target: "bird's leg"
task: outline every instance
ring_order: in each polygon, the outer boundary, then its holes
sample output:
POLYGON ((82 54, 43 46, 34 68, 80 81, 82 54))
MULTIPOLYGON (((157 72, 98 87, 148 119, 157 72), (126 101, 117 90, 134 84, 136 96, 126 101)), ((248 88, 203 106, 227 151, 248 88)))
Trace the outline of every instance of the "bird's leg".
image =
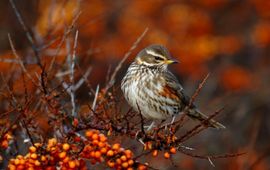
POLYGON ((153 120, 152 123, 148 126, 143 126, 148 129, 145 131, 149 131, 155 126, 155 122, 153 120))
POLYGON ((175 114, 172 118, 172 120, 170 124, 172 125, 174 122, 176 117, 175 114))
POLYGON ((168 126, 170 126, 174 123, 176 115, 175 117, 175 114, 172 118, 171 122, 170 123, 166 123, 165 126, 165 132, 167 130, 168 126))

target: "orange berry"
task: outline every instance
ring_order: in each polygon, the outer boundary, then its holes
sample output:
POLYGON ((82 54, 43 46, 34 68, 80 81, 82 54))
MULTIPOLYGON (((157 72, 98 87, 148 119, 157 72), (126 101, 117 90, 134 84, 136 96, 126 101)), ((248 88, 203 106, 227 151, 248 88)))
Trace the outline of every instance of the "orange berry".
POLYGON ((57 143, 57 139, 55 138, 51 138, 50 140, 49 138, 48 145, 53 146, 55 146, 57 143))
POLYGON ((104 134, 100 134, 99 137, 100 141, 102 142, 106 142, 107 140, 106 136, 104 134))
POLYGON ((91 151, 90 153, 90 157, 94 158, 95 156, 95 151, 91 151))
POLYGON ((19 165, 20 164, 20 160, 19 159, 15 159, 14 163, 15 165, 19 165))
POLYGON ((127 161, 127 157, 124 155, 123 154, 120 158, 123 162, 127 161))
POLYGON ((171 148, 170 149, 170 153, 175 154, 176 153, 176 149, 177 148, 173 147, 171 148))
POLYGON ((78 168, 80 165, 80 161, 79 160, 75 160, 75 163, 78 168))
POLYGON ((128 170, 132 170, 134 169, 130 167, 128 168, 126 169, 128 170))
POLYGON ((64 149, 62 150, 68 151, 70 149, 70 145, 68 143, 64 143, 62 147, 64 149))
POLYGON ((99 143, 100 142, 96 139, 94 140, 93 140, 92 144, 97 146, 99 143))
POLYGON ((42 146, 42 144, 40 143, 36 143, 33 145, 37 148, 42 146))
POLYGON ((170 154, 167 152, 164 153, 164 158, 169 159, 170 158, 170 154))
POLYGON ((68 162, 69 168, 75 168, 76 166, 75 160, 74 162, 73 160, 68 162))
POLYGON ((8 133, 7 133, 4 138, 8 140, 11 140, 12 138, 12 136, 8 133))
POLYGON ((36 158, 38 157, 36 153, 32 153, 31 155, 30 153, 30 158, 34 159, 38 159, 36 158))
POLYGON ((93 131, 91 130, 89 130, 85 132, 85 136, 89 138, 91 138, 93 134, 93 131))
POLYGON ((37 160, 34 162, 35 166, 40 166, 42 164, 37 160))
POLYGON ((41 157, 41 161, 46 161, 48 159, 46 157, 42 155, 41 157))
POLYGON ((117 143, 113 145, 112 148, 114 150, 118 151, 120 149, 120 145, 121 144, 117 143))
POLYGON ((95 158, 100 158, 101 156, 101 152, 100 151, 96 151, 95 154, 95 158))
POLYGON ((122 165, 122 167, 126 169, 127 167, 128 169, 129 164, 127 162, 123 162, 122 165))
POLYGON ((103 149, 102 147, 100 151, 103 155, 104 154, 107 152, 107 148, 103 147, 103 149))
POLYGON ((131 167, 134 163, 134 162, 131 158, 129 161, 128 159, 128 163, 131 167))
POLYGON ((25 164, 25 160, 24 159, 20 159, 20 164, 25 164))
POLYGON ((130 150, 125 150, 124 153, 126 154, 127 158, 131 158, 133 155, 132 151, 130 150))
POLYGON ((1 147, 5 149, 8 148, 9 143, 8 142, 7 140, 3 140, 1 144, 1 147))
POLYGON ((63 163, 68 163, 68 162, 70 159, 68 156, 63 159, 63 163))
POLYGON ((103 142, 99 142, 98 145, 100 148, 104 147, 106 144, 103 142))
POLYGON ((9 170, 16 170, 16 166, 11 164, 8 165, 9 170))
POLYGON ((115 153, 111 150, 110 149, 107 153, 108 158, 109 157, 112 157, 114 154, 115 153))
POLYGON ((146 170, 148 168, 144 165, 141 164, 138 166, 138 170, 146 170))
POLYGON ((24 166, 23 165, 19 165, 15 168, 18 170, 23 170, 24 168, 24 166))
POLYGON ((94 140, 98 140, 99 137, 98 134, 94 133, 92 136, 93 141, 94 140))
POLYGON ((17 155, 16 158, 18 159, 22 159, 25 158, 21 155, 17 155))
POLYGON ((121 165, 122 162, 120 158, 117 158, 116 161, 117 164, 121 165))
POLYGON ((33 152, 32 153, 36 152, 37 148, 36 150, 36 147, 32 146, 29 147, 29 152, 33 152))
POLYGON ((152 156, 156 157, 158 154, 158 150, 154 150, 152 153, 152 156))
POLYGON ((108 162, 107 160, 107 165, 111 168, 113 168, 115 166, 115 162, 114 162, 110 160, 108 162))
POLYGON ((58 156, 60 159, 64 159, 66 156, 66 152, 64 151, 60 153, 59 152, 58 156))

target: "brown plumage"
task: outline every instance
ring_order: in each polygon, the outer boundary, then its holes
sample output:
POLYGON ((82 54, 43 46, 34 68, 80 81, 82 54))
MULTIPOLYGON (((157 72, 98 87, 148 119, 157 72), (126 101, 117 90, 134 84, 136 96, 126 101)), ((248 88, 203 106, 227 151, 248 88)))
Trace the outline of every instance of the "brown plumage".
MULTIPOLYGON (((126 99, 133 109, 134 109, 138 112, 140 108, 140 110, 142 115, 146 118, 156 120, 156 119, 163 120, 167 119, 168 117, 172 117, 182 112, 185 107, 189 105, 190 100, 188 96, 184 94, 184 91, 177 79, 167 68, 169 64, 175 63, 178 61, 171 59, 170 54, 166 48, 160 45, 152 45, 139 52, 133 63, 129 67, 126 74, 123 79, 121 84, 121 88, 123 92, 126 99)), ((187 114, 190 118, 196 119, 200 121, 206 120, 208 117, 202 113, 192 104, 187 114)), ((213 127, 216 128, 225 128, 223 125, 212 119, 207 122, 213 127)))

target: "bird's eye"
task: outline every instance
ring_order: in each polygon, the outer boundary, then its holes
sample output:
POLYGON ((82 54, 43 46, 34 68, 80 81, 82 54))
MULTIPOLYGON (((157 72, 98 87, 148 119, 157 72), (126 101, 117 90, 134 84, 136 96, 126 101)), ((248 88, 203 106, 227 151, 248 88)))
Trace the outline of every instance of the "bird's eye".
POLYGON ((165 60, 163 58, 156 56, 155 55, 155 60, 161 61, 165 60))

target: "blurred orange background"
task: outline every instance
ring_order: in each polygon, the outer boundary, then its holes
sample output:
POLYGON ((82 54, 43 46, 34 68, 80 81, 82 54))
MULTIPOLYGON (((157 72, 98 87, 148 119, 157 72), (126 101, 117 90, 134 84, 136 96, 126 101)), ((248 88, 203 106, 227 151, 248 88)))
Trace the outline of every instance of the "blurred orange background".
MULTIPOLYGON (((243 157, 215 160, 216 169, 254 169, 262 170, 270 168, 270 137, 270 90, 269 86, 270 80, 270 1, 262 0, 162 0, 117 0, 113 1, 99 0, 92 0, 70 1, 58 0, 38 1, 34 0, 22 1, 16 0, 16 4, 38 45, 45 48, 40 51, 45 59, 52 58, 62 37, 72 24, 79 34, 77 52, 79 65, 86 70, 90 65, 94 69, 88 79, 94 88, 98 84, 103 85, 109 68, 113 69, 145 29, 150 29, 125 63, 117 78, 117 86, 128 66, 141 49, 151 44, 162 44, 168 48, 174 58, 178 59, 180 63, 170 68, 177 76, 190 96, 193 93, 201 80, 210 72, 210 77, 196 101, 197 105, 205 112, 210 114, 218 108, 225 106, 225 110, 218 118, 228 128, 224 131, 216 131, 212 130, 206 131, 196 137, 186 145, 193 147, 200 153, 224 153, 236 151, 248 152, 243 157), (49 44, 46 48, 43 44, 49 44)), ((18 53, 31 55, 29 45, 26 39, 25 34, 7 0, 2 0, 0 4, 0 72, 9 73, 10 64, 3 59, 14 59, 9 44, 7 34, 11 34, 18 53)), ((212 169, 208 161, 195 159, 179 154, 173 160, 180 169, 212 169)), ((176 168, 168 161, 160 161, 158 166, 156 161, 149 158, 149 162, 163 169, 172 169, 176 168)), ((65 42, 56 57, 57 62, 61 63, 67 56, 65 42)), ((27 60, 27 55, 23 55, 25 62, 31 65, 32 60, 27 60)), ((83 86, 78 93, 83 97, 84 90, 83 86)), ((14 87, 20 91, 22 87, 14 87)))

